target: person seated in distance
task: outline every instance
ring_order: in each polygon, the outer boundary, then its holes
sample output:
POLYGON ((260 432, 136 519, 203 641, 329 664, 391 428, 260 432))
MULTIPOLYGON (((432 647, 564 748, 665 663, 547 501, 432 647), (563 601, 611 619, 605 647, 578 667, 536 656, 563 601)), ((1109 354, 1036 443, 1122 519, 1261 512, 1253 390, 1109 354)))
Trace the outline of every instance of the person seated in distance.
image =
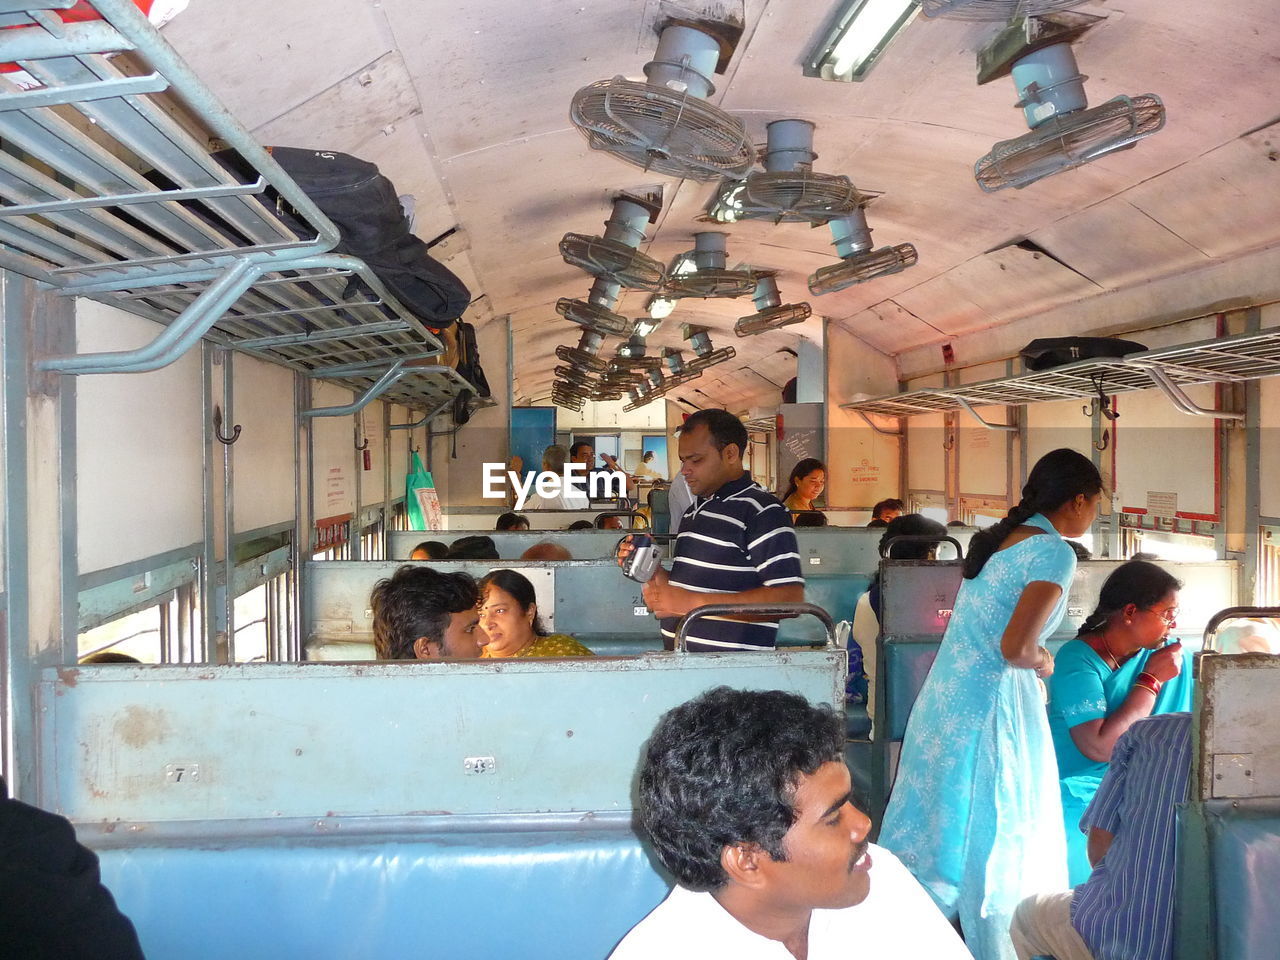
POLYGON ((835 711, 784 691, 743 691, 720 686, 664 714, 644 751, 639 781, 639 818, 661 862, 678 880, 668 897, 629 932, 611 954, 611 960, 704 960, 726 956, 734 960, 919 958, 958 960, 972 956, 930 897, 893 854, 867 841, 871 821, 851 804, 851 778, 844 762, 845 726, 835 711))
POLYGON ((877 502, 873 507, 873 518, 867 525, 868 528, 878 528, 887 527, 891 521, 901 515, 904 509, 904 502, 896 498, 889 498, 877 502))
POLYGON ((411 560, 442 560, 448 558, 449 546, 441 541, 423 541, 416 545, 411 552, 409 558, 411 560))
POLYGON ((532 546, 525 550, 519 559, 527 561, 565 561, 573 559, 571 552, 563 546, 547 541, 543 541, 532 546))
POLYGON ((495 531, 512 532, 526 531, 529 530, 529 522, 527 518, 515 512, 505 512, 497 518, 495 526, 495 531))
POLYGON ((389 578, 380 580, 372 590, 371 601, 376 654, 379 660, 443 659, 474 659, 480 656, 483 634, 478 630, 479 614, 476 608, 479 596, 475 580, 465 573, 445 573, 423 566, 403 565, 389 578))

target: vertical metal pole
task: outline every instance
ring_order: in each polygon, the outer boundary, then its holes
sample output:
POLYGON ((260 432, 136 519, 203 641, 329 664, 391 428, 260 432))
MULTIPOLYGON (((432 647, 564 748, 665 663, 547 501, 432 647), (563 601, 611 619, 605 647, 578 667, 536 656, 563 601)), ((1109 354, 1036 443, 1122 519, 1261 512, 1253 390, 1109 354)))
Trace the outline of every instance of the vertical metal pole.
POLYGON ((290 584, 288 646, 286 658, 291 661, 301 660, 300 613, 300 602, 304 559, 309 556, 311 502, 309 493, 306 500, 307 514, 303 514, 303 484, 311 486, 310 470, 303 472, 305 448, 306 463, 310 463, 310 420, 301 416, 306 400, 303 393, 307 378, 295 372, 294 377, 293 441, 295 494, 294 505, 295 520, 290 560, 290 584), (307 439, 304 444, 302 433, 305 429, 307 439))
POLYGON ((381 537, 381 557, 385 559, 388 555, 388 534, 391 526, 393 514, 392 505, 392 486, 391 473, 392 467, 390 422, 391 424, 391 403, 382 403, 382 439, 383 493, 383 517, 381 537))
POLYGON ((27 477, 27 421, 26 414, 28 373, 26 315, 30 307, 28 296, 34 285, 16 275, 0 272, 3 310, 4 403, 5 522, 3 531, 4 551, 4 641, 0 646, 0 680, 3 696, 0 712, 3 736, 2 771, 12 796, 30 795, 35 779, 35 717, 30 695, 35 671, 29 652, 29 617, 26 603, 28 571, 26 518, 28 514, 27 477))
POLYGON ((61 375, 35 372, 35 361, 74 349, 75 321, 73 301, 38 290, 33 282, 17 276, 0 274, 0 314, 3 318, 5 466, 4 581, 4 641, 0 657, 0 685, 3 689, 0 722, 3 772, 15 796, 40 805, 40 744, 41 732, 37 688, 42 668, 76 662, 78 626, 74 486, 64 492, 58 486, 74 468, 74 393, 65 397, 61 375))
MULTIPOLYGON (((234 511, 233 445, 219 442, 222 452, 223 482, 223 544, 224 560, 223 616, 225 627, 227 662, 232 664, 236 663, 235 648, 235 616, 234 612, 235 594, 234 511)), ((222 396, 224 416, 224 432, 233 429, 234 419, 233 352, 229 350, 218 350, 222 366, 222 396)))
POLYGON ((363 442, 367 442, 367 438, 363 436, 363 411, 353 414, 354 460, 354 508, 349 544, 352 559, 359 560, 364 559, 363 538, 364 519, 363 512, 363 452, 361 448, 363 442))
MULTIPOLYGON (((1245 503, 1244 518, 1245 550, 1242 562, 1240 600, 1243 604, 1255 604, 1261 602, 1258 573, 1261 545, 1261 382, 1254 378, 1245 384, 1245 503)), ((1260 308, 1254 307, 1246 311, 1245 332, 1255 332, 1261 329, 1260 308)), ((1223 526, 1230 515, 1224 511, 1222 518, 1223 526)))
MULTIPOLYGON (((60 430, 59 465, 59 513, 61 576, 61 619, 63 646, 63 662, 73 663, 78 661, 79 603, 77 468, 77 377, 62 376, 57 378, 58 421, 60 430)), ((57 298, 72 314, 65 331, 65 342, 57 346, 59 351, 75 352, 74 305, 67 303, 65 298, 57 298)))
POLYGON ((193 651, 193 663, 211 663, 216 661, 216 638, 215 634, 216 602, 214 499, 214 470, 212 424, 212 366, 213 344, 203 340, 201 344, 202 356, 202 514, 203 532, 198 580, 200 635, 193 651))

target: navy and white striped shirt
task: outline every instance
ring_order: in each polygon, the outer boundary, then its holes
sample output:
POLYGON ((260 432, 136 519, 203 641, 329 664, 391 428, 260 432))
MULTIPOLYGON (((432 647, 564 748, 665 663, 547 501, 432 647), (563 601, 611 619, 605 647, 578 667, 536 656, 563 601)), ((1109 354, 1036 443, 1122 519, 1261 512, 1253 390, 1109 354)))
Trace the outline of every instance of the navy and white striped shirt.
MULTIPOLYGON (((753 482, 745 471, 741 477, 725 484, 709 497, 696 499, 681 517, 670 577, 670 584, 698 593, 738 593, 754 588, 804 583, 795 533, 789 513, 778 499, 753 482)), ((773 649, 778 629, 777 621, 745 622, 714 618, 696 621, 688 638, 690 651, 711 651, 773 649)), ((661 622, 663 637, 673 642, 678 620, 672 617, 661 622)))
POLYGON ((1191 760, 1191 713, 1171 713, 1139 720, 1117 740, 1106 776, 1080 823, 1085 828, 1096 826, 1115 835, 1110 848, 1085 883, 1076 888, 1071 907, 1072 924, 1097 960, 1172 960, 1176 831, 1176 805, 1187 801, 1191 760))

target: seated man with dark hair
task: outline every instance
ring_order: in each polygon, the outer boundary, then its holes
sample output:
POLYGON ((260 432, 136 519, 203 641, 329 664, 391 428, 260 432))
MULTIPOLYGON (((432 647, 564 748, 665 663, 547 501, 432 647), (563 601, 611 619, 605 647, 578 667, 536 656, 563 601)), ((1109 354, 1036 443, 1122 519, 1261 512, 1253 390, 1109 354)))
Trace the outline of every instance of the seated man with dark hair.
POLYGON ((594 529, 594 525, 592 521, 584 519, 572 522, 567 529, 570 531, 577 531, 590 530, 594 529))
POLYGON ((873 507, 873 518, 867 525, 868 528, 880 528, 887 527, 891 521, 901 515, 904 509, 904 502, 896 498, 889 498, 877 502, 873 507))
POLYGON ((72 825, 65 818, 8 798, 5 782, 0 778, 0 956, 25 960, 142 960, 143 953, 131 921, 119 911, 110 892, 101 883, 97 855, 77 842, 72 825))
POLYGON ((815 707, 799 695, 778 691, 739 691, 720 686, 665 714, 645 749, 639 781, 639 816, 661 862, 678 880, 670 895, 622 940, 610 960, 704 960, 721 957, 751 960, 792 956, 803 960, 903 958, 958 960, 971 956, 925 890, 890 852, 867 842, 871 821, 851 804, 851 779, 844 762, 845 724, 829 706, 815 707))
POLYGON ((379 580, 371 594, 375 647, 379 660, 437 659, 446 658, 473 659, 479 657, 483 634, 479 632, 478 593, 475 581, 466 573, 444 573, 427 567, 406 565, 399 568, 391 578, 379 580))
POLYGON ((508 511, 502 514, 497 518, 495 525, 495 530, 500 531, 527 531, 529 528, 529 522, 525 517, 517 513, 508 511))
POLYGON ((499 560, 499 552, 492 537, 484 535, 471 535, 459 538, 450 545, 446 559, 451 560, 499 560))

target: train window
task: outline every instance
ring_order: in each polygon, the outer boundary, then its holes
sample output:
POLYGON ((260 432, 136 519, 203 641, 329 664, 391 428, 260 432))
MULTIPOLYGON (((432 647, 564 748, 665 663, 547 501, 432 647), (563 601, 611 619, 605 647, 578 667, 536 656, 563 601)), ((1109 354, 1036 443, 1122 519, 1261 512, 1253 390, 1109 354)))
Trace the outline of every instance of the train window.
POLYGON ((1259 605, 1268 606, 1280 605, 1280 527, 1267 526, 1260 529, 1258 562, 1256 580, 1256 601, 1259 605))
POLYGON ((176 590, 157 603, 128 613, 79 633, 77 644, 77 660, 104 653, 125 655, 144 663, 165 662, 167 642, 180 628, 178 591, 176 590))
POLYGON ((234 650, 236 662, 246 662, 263 661, 267 658, 269 610, 268 595, 268 584, 264 583, 237 597, 234 602, 235 643, 234 650))
POLYGON ((312 556, 312 560, 340 560, 351 559, 349 540, 352 516, 348 515, 317 521, 312 556))
POLYGON ((383 535, 383 521, 380 515, 376 521, 363 527, 361 531, 361 558, 365 560, 385 560, 385 539, 383 535))
POLYGON ((1141 530, 1128 542, 1133 544, 1133 548, 1129 555, 1138 552, 1151 554, 1160 560, 1182 562, 1202 562, 1218 560, 1216 543, 1213 537, 1167 532, 1141 530))

